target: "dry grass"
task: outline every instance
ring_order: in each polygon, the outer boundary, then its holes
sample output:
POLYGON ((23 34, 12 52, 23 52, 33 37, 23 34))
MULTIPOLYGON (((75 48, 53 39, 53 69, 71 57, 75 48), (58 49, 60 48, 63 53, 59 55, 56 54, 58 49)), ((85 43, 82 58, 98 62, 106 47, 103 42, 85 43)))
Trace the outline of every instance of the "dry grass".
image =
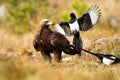
MULTIPOLYGON (((27 33, 21 36, 15 35, 6 31, 6 29, 0 29, 0 80, 89 80, 120 80, 119 76, 120 72, 120 64, 117 64, 109 66, 110 67, 105 66, 98 61, 97 58, 86 53, 82 52, 82 56, 79 59, 75 56, 63 55, 64 59, 66 57, 71 57, 71 60, 65 61, 64 61, 61 63, 54 63, 50 64, 46 62, 43 61, 41 56, 40 53, 41 52, 36 52, 33 47, 32 43, 35 33, 36 33, 34 29, 31 33, 27 33)), ((89 1, 87 0, 84 1, 89 5, 93 4, 93 2, 100 5, 100 6, 102 10, 102 14, 103 14, 99 23, 92 29, 86 32, 81 32, 81 36, 84 44, 84 48, 90 50, 94 52, 102 53, 106 53, 113 54, 117 56, 119 56, 120 54, 120 42, 118 42, 111 40, 104 43, 106 44, 95 44, 95 41, 98 39, 112 37, 110 38, 120 37, 120 30, 117 30, 109 27, 106 20, 107 20, 108 15, 112 15, 113 12, 115 16, 119 16, 120 13, 118 9, 119 8, 120 0, 117 4, 115 1, 111 0, 105 0, 107 1, 102 0, 98 1, 94 0, 89 1), (114 11, 115 9, 117 12, 116 14, 114 11), (104 6, 103 4, 104 2, 104 6)), ((58 2, 57 1, 58 7, 57 9, 64 9, 62 5, 64 5, 66 10, 67 8, 69 12, 70 10, 69 6, 70 2, 67 0, 67 4, 62 4, 62 1, 66 2, 63 0, 62 0, 58 2)), ((53 4, 50 5, 56 6, 54 5, 56 4, 55 1, 57 0, 52 0, 53 4)), ((72 38, 70 37, 67 38, 71 41, 72 41, 72 38)), ((42 19, 42 17, 38 17, 38 19, 42 19)), ((73 0, 69 0, 71 1, 73 0)), ((117 1, 119 0, 115 0, 117 1)))
MULTIPOLYGON (((97 58, 86 53, 82 53, 82 55, 80 59, 76 58, 76 56, 63 55, 64 59, 66 57, 71 57, 71 60, 65 61, 64 61, 61 63, 54 63, 50 64, 46 62, 43 61, 41 56, 40 53, 35 51, 32 45, 32 41, 34 37, 34 31, 30 33, 25 34, 22 36, 17 36, 13 34, 6 32, 6 30, 2 29, 1 28, 0 33, 2 37, 0 37, 0 80, 43 80, 74 80, 72 79, 79 80, 103 80, 119 80, 119 76, 120 70, 119 68, 120 64, 110 65, 112 66, 107 67, 101 64, 97 59, 97 58)), ((117 53, 116 52, 115 50, 117 50, 118 54, 120 53, 120 43, 114 43, 112 40, 108 42, 105 44, 95 44, 96 39, 100 39, 101 37, 105 37, 107 38, 111 36, 118 35, 114 37, 120 37, 119 36, 119 32, 117 32, 113 35, 112 33, 108 33, 110 32, 105 30, 100 30, 98 26, 97 25, 95 30, 95 28, 85 33, 81 33, 82 38, 84 43, 84 48, 85 48, 92 51, 100 53, 103 52, 113 54, 117 53), (97 31, 98 33, 95 32, 97 31), (103 33, 100 32, 102 31, 103 33)), ((70 37, 67 38, 71 41, 72 41, 72 38, 70 37)))
POLYGON ((35 61, 30 59, 30 57, 26 56, 18 56, 20 57, 13 58, 9 58, 9 60, 3 61, 1 61, 0 66, 0 71, 1 71, 0 75, 0 79, 3 80, 35 80, 75 80, 94 80, 119 80, 119 75, 120 71, 119 66, 120 66, 119 64, 113 65, 109 67, 105 67, 105 66, 100 64, 87 61, 81 60, 75 60, 59 63, 54 63, 50 64, 43 62, 35 62, 35 61))

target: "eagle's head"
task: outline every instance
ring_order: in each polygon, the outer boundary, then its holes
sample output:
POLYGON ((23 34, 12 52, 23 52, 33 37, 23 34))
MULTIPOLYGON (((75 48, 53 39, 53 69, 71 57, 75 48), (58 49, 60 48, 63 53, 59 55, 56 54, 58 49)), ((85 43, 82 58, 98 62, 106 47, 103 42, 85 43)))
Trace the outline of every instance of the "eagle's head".
POLYGON ((40 21, 40 25, 43 26, 48 26, 53 24, 53 22, 48 19, 43 19, 40 21))
POLYGON ((47 27, 54 24, 53 23, 53 22, 48 19, 42 19, 39 24, 38 27, 38 33, 41 32, 41 29, 47 27))

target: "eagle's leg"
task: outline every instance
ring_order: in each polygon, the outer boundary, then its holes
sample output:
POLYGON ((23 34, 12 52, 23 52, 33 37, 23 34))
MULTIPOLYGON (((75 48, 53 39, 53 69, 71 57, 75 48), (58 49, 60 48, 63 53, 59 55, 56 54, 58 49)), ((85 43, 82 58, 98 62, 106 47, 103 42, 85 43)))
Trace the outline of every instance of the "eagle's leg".
POLYGON ((43 60, 48 61, 49 61, 50 64, 51 62, 51 57, 50 53, 46 53, 45 51, 41 50, 41 54, 43 58, 43 60))
POLYGON ((61 62, 62 60, 61 51, 53 51, 54 55, 54 61, 57 62, 61 62))

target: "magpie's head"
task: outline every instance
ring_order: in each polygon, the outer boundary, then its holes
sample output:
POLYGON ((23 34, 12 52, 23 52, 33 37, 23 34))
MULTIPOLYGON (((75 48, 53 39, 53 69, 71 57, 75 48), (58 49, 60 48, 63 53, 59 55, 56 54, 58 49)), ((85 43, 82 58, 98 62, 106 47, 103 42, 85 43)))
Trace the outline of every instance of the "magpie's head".
POLYGON ((73 12, 71 13, 70 14, 71 19, 72 18, 76 18, 75 14, 73 12))

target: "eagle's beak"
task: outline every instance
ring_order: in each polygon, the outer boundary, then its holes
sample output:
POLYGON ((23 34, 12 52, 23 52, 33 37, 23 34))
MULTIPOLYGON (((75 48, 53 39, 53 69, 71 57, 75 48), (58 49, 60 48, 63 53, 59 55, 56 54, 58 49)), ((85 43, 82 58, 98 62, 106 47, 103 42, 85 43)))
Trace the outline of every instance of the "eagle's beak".
POLYGON ((54 22, 51 21, 47 22, 47 25, 53 25, 53 23, 54 22))

